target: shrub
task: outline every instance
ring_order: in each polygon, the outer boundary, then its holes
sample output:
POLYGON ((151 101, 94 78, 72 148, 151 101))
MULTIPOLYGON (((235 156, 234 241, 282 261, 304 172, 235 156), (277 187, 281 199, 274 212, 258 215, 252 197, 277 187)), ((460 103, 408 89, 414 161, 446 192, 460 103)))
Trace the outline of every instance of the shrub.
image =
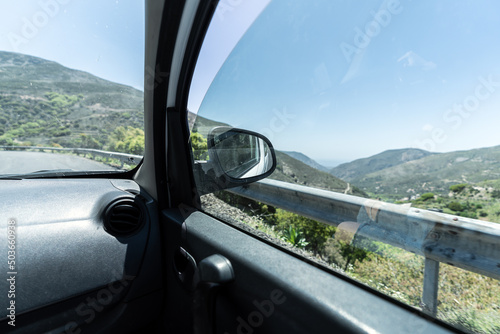
POLYGON ((119 125, 109 137, 108 141, 109 145, 108 149, 112 151, 133 154, 142 155, 144 151, 144 131, 141 129, 129 126, 125 127, 119 125))
POLYGON ((322 223, 316 221, 281 209, 276 209, 276 213, 274 216, 276 223, 277 230, 286 231, 291 226, 297 230, 302 232, 308 244, 305 248, 317 254, 320 253, 323 249, 326 242, 336 231, 335 227, 322 223))
POLYGON ((295 247, 300 248, 304 248, 309 244, 306 240, 303 233, 299 230, 290 225, 288 229, 284 230, 282 234, 283 236, 283 240, 284 240, 290 243, 295 247))
POLYGON ((434 199, 434 193, 430 192, 429 193, 425 193, 421 195, 420 199, 423 201, 426 201, 430 199, 434 199))
POLYGON ((472 211, 467 211, 467 210, 462 212, 461 211, 460 216, 464 217, 469 218, 477 219, 477 215, 476 213, 472 211))
POLYGON ((83 148, 98 149, 102 148, 102 144, 99 141, 92 137, 82 133, 78 139, 76 145, 79 147, 83 148))
POLYGON ((450 210, 457 211, 459 212, 465 210, 459 202, 450 202, 447 206, 450 210))
POLYGON ((457 193, 458 193, 462 192, 467 185, 468 184, 461 183, 463 184, 458 184, 450 186, 449 188, 452 192, 457 193))
POLYGON ((350 263, 353 267, 356 262, 362 263, 368 256, 369 252, 361 248, 359 248, 353 245, 354 243, 350 243, 343 241, 339 241, 340 253, 346 261, 344 268, 344 271, 347 271, 350 263))

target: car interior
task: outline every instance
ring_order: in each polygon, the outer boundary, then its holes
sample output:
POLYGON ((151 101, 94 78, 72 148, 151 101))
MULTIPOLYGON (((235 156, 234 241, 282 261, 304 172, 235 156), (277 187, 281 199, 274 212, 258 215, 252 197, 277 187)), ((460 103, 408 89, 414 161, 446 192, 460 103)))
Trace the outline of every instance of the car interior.
MULTIPOLYGON (((15 271, 2 261, 0 331, 4 333, 315 333, 439 333, 461 332, 449 324, 341 274, 203 211, 199 196, 224 189, 247 186, 272 174, 277 165, 273 143, 262 134, 237 128, 214 128, 208 138, 208 163, 193 159, 188 118, 188 97, 199 53, 219 2, 199 0, 145 0, 145 68, 157 71, 145 71, 144 94, 144 157, 137 167, 121 173, 101 172, 77 173, 57 171, 51 173, 4 177, 0 181, 1 235, 8 235, 8 224, 15 226, 16 240, 15 271), (16 299, 7 298, 7 291, 14 289, 16 299)), ((2 237, 0 243, 2 254, 8 253, 7 239, 2 237)))

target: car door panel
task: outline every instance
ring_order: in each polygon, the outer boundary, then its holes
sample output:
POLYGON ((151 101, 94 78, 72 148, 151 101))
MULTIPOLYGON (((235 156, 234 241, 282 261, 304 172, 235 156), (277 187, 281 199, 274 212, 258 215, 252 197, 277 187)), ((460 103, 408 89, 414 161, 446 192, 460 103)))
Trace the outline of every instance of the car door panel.
MULTIPOLYGON (((217 294, 215 308, 215 333, 314 333, 327 332, 350 333, 401 333, 405 332, 420 333, 445 333, 449 331, 388 300, 384 299, 345 279, 307 263, 268 244, 198 211, 191 211, 184 209, 184 217, 177 212, 164 212, 165 223, 183 227, 182 247, 198 262, 212 254, 220 254, 229 259, 234 269, 235 281, 222 286, 217 294)), ((170 282, 177 282, 176 289, 183 289, 178 280, 172 278, 170 282)), ((174 269, 168 275, 176 276, 174 269)))

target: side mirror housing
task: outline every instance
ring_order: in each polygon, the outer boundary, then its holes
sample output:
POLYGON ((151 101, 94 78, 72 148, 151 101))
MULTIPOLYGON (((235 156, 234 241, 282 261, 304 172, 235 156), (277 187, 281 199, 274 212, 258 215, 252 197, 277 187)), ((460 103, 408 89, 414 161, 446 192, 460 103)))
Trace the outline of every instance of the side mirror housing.
POLYGON ((229 127, 215 127, 209 132, 207 141, 209 161, 195 161, 195 174, 198 190, 203 194, 211 193, 220 190, 240 186, 260 180, 272 174, 276 167, 276 158, 273 146, 267 138, 260 134, 250 131, 229 127))

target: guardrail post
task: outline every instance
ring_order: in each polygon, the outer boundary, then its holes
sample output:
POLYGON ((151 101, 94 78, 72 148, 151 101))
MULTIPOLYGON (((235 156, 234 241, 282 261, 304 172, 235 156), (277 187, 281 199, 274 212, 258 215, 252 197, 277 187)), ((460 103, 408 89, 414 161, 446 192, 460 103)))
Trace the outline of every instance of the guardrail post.
POLYGON ((429 315, 436 316, 437 312, 438 283, 439 281, 439 262, 425 257, 424 279, 422 299, 421 303, 422 305, 422 310, 429 315))

